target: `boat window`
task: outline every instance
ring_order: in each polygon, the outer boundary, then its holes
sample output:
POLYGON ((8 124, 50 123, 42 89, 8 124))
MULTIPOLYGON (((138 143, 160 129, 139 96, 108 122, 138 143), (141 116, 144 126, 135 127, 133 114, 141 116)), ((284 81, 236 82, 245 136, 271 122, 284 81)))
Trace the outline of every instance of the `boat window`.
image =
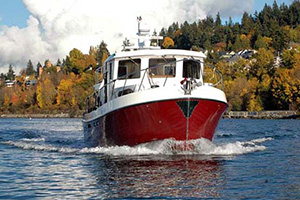
POLYGON ((110 79, 111 81, 113 78, 113 63, 109 63, 109 67, 110 79))
POLYGON ((128 78, 129 79, 140 78, 141 63, 141 59, 130 59, 128 60, 121 60, 119 61, 118 74, 118 79, 124 79, 128 78))
POLYGON ((150 76, 155 78, 166 77, 175 77, 176 73, 176 59, 174 58, 166 59, 161 58, 157 59, 149 59, 150 76))
POLYGON ((183 63, 183 77, 186 78, 194 78, 199 79, 200 77, 200 71, 201 67, 199 62, 192 60, 184 60, 183 63))

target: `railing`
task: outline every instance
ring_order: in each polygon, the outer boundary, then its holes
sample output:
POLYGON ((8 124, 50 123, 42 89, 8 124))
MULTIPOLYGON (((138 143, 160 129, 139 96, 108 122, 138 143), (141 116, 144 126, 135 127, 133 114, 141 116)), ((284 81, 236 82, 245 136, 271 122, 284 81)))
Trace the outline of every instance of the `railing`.
MULTIPOLYGON (((102 86, 99 90, 94 92, 94 93, 87 97, 86 102, 86 108, 85 114, 91 112, 106 103, 108 99, 108 95, 110 95, 110 99, 113 99, 115 96, 118 97, 131 93, 141 91, 144 84, 145 79, 147 79, 150 87, 149 89, 159 87, 154 83, 153 78, 150 74, 150 70, 161 67, 165 65, 188 60, 192 60, 200 64, 200 73, 202 72, 201 68, 202 64, 209 67, 212 70, 209 72, 205 72, 199 75, 208 80, 209 80, 212 86, 219 88, 223 90, 223 78, 221 73, 215 66, 207 64, 199 60, 192 58, 192 57, 188 59, 186 58, 179 60, 160 64, 156 66, 143 69, 137 72, 133 72, 117 78, 112 80, 106 84, 102 86), (134 75, 137 73, 143 74, 140 83, 134 85, 134 88, 132 88, 132 85, 127 85, 128 80, 130 76, 134 75), (120 80, 124 81, 124 84, 121 90, 116 90, 121 87, 115 88, 115 83, 120 80), (103 90, 107 90, 109 87, 111 94, 106 94, 107 96, 103 98, 103 93, 107 93, 103 90)), ((165 79, 163 83, 162 87, 165 87, 169 77, 173 76, 166 75, 165 79)), ((201 86, 202 84, 193 83, 192 87, 201 86)), ((194 79, 189 82, 195 82, 196 80, 194 79)))
POLYGON ((281 118, 288 117, 292 116, 297 115, 297 111, 283 110, 279 110, 277 111, 230 111, 225 113, 224 116, 226 118, 281 118))

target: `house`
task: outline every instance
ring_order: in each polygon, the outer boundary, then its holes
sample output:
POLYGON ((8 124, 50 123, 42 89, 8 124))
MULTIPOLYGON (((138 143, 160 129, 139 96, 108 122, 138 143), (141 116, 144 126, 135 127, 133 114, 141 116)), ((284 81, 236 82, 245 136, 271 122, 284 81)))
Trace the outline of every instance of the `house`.
POLYGON ((36 85, 37 81, 35 80, 26 80, 25 83, 26 87, 33 85, 36 85))
POLYGON ((14 83, 15 85, 15 80, 6 80, 5 83, 6 87, 13 87, 14 83))

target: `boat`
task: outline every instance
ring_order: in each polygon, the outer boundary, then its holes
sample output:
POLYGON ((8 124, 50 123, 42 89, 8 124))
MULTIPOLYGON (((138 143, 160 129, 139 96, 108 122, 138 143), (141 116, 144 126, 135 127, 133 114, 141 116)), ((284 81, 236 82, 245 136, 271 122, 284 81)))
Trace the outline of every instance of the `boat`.
POLYGON ((223 87, 222 74, 213 66, 204 63, 205 55, 201 52, 176 49, 162 49, 157 45, 161 37, 150 35, 150 30, 142 24, 142 18, 138 18, 138 30, 136 43, 125 46, 124 50, 113 54, 106 59, 103 66, 96 69, 96 82, 94 86, 94 91, 86 100, 86 110, 83 116, 84 139, 90 146, 107 146, 122 145, 133 146, 144 143, 167 139, 186 141, 203 138, 212 140, 219 121, 228 106, 223 87))

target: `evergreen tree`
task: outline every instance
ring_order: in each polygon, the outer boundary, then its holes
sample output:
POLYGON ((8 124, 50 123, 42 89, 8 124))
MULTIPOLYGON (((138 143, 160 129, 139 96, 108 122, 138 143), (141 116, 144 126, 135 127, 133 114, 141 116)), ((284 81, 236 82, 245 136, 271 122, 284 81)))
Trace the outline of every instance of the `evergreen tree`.
POLYGON ((10 63, 8 73, 6 75, 6 80, 14 80, 15 76, 15 73, 13 69, 11 64, 10 63))
POLYGON ((279 22, 280 17, 281 18, 280 14, 281 16, 279 8, 277 4, 276 0, 274 0, 273 6, 272 10, 273 8, 272 16, 274 17, 272 18, 279 22))
POLYGON ((298 0, 294 0, 292 4, 290 6, 290 12, 291 26, 293 27, 297 27, 300 23, 300 1, 298 0))
POLYGON ((216 28, 221 26, 222 24, 221 19, 219 11, 216 16, 215 26, 216 28))
POLYGON ((233 25, 233 22, 231 17, 229 17, 229 20, 228 25, 230 29, 233 25))
POLYGON ((57 66, 62 66, 62 61, 61 63, 60 59, 58 59, 56 65, 57 66))
POLYGON ((35 71, 31 60, 29 60, 27 64, 26 73, 27 76, 34 75, 36 74, 36 71, 35 71))
POLYGON ((253 26, 253 21, 251 16, 249 16, 247 12, 244 12, 241 23, 241 33, 246 34, 248 34, 251 30, 253 26))
POLYGON ((110 56, 110 54, 107 48, 107 45, 103 40, 98 47, 97 45, 97 51, 96 49, 97 54, 97 58, 96 60, 99 64, 101 67, 104 63, 105 59, 109 56, 110 56))

